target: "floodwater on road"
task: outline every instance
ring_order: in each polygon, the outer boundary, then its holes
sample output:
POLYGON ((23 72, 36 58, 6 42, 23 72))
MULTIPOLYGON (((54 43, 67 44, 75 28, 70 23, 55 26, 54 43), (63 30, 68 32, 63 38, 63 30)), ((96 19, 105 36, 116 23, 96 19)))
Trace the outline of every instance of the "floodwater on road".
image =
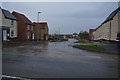
POLYGON ((9 47, 3 47, 3 66, 2 64, 3 75, 7 75, 20 77, 35 78, 117 78, 118 76, 118 59, 117 55, 112 55, 108 54, 91 52, 79 49, 74 48, 70 46, 69 45, 73 43, 76 40, 70 39, 69 41, 63 42, 29 42, 24 45, 13 46, 9 47))

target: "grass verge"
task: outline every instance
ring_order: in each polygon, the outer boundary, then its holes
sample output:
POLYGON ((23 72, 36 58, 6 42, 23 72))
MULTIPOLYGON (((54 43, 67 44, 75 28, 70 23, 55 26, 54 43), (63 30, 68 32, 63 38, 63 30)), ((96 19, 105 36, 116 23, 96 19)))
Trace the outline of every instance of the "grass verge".
POLYGON ((76 45, 72 47, 83 49, 93 51, 105 52, 106 50, 102 47, 98 45, 76 45))
POLYGON ((93 42, 82 40, 80 40, 75 42, 73 43, 93 43, 93 42))
POLYGON ((68 41, 68 39, 61 39, 61 41, 68 41))

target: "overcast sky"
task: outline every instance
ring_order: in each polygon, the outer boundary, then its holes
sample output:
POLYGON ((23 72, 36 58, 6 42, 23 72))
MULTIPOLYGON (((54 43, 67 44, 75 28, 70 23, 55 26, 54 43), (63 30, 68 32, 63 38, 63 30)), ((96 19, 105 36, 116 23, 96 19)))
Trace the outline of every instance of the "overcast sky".
POLYGON ((4 2, 6 3, 2 3, 2 8, 9 10, 10 12, 15 11, 23 14, 29 18, 32 22, 36 22, 37 20, 38 11, 43 12, 40 15, 40 21, 47 21, 49 29, 49 33, 51 34, 55 33, 68 34, 76 32, 78 33, 82 30, 87 30, 87 32, 90 28, 94 28, 93 29, 97 27, 108 17, 110 13, 118 7, 118 3, 116 2, 63 2, 65 3, 59 2, 33 2, 15 2, 4 2))

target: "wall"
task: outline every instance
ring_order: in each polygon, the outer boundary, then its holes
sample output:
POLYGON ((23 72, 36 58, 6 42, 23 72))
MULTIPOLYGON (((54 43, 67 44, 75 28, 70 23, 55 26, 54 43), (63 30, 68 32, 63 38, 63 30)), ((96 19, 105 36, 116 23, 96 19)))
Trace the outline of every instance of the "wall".
POLYGON ((43 29, 42 25, 44 24, 37 23, 39 24, 35 23, 34 22, 35 28, 34 26, 35 36, 35 40, 43 40, 48 40, 48 35, 49 31, 48 26, 46 23, 43 29), (44 39, 44 36, 46 36, 46 38, 44 39))
POLYGON ((117 33, 120 33, 120 23, 118 22, 118 18, 120 22, 120 11, 114 16, 113 20, 111 20, 101 25, 97 30, 93 32, 94 40, 104 39, 109 40, 116 41, 116 37, 117 33), (111 29, 110 30, 110 28, 111 28, 111 29))
POLYGON ((17 21, 16 20, 12 20, 15 22, 13 23, 15 24, 11 25, 11 19, 6 19, 3 13, 2 16, 2 26, 5 27, 3 26, 8 27, 10 27, 10 37, 12 38, 18 37, 17 36, 17 21), (11 30, 15 31, 14 32, 14 36, 12 37, 11 36, 11 30))
POLYGON ((11 26, 10 31, 10 37, 12 38, 16 38, 17 36, 17 21, 14 21, 14 26, 11 26), (14 31, 14 36, 11 36, 11 31, 14 31))
MULTIPOLYGON (((118 32, 118 12, 113 19, 112 21, 111 19, 111 40, 116 40, 116 36, 118 32)), ((119 12, 120 14, 120 11, 119 12)), ((119 15, 119 17, 120 17, 120 16, 119 15)))
POLYGON ((0 6, 0 26, 2 26, 2 11, 0 6))

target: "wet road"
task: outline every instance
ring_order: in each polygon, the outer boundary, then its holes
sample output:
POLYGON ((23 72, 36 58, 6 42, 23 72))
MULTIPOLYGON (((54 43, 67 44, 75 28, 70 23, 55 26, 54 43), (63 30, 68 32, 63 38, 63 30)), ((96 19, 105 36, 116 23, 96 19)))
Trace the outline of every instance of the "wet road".
POLYGON ((70 40, 67 42, 37 42, 27 43, 24 45, 15 46, 11 47, 4 47, 3 50, 3 74, 6 75, 21 77, 34 78, 116 78, 119 76, 117 75, 118 69, 118 59, 117 55, 111 55, 102 53, 98 53, 90 52, 74 48, 68 45, 72 44, 74 41, 75 40, 70 40))

